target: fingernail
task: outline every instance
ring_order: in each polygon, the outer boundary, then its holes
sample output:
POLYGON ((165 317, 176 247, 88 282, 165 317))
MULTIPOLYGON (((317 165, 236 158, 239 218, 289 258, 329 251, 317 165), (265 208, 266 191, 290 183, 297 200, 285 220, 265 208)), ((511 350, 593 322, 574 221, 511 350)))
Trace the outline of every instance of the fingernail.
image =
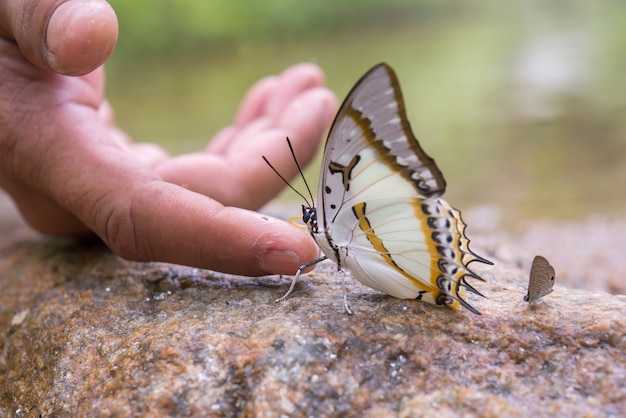
POLYGON ((268 250, 262 257, 260 263, 260 269, 269 274, 294 274, 302 263, 300 259, 293 251, 287 250, 268 250))

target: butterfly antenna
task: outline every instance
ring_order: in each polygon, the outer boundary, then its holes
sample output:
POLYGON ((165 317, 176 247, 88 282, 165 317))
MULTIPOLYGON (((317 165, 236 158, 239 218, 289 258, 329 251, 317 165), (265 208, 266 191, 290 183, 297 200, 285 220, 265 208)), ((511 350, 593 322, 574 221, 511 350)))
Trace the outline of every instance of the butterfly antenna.
MULTIPOLYGON (((269 161, 265 156, 262 156, 263 159, 267 164, 282 181, 292 190, 302 198, 306 202, 307 206, 311 206, 307 198, 300 192, 291 185, 276 169, 269 161)), ((295 155, 292 147, 288 139, 287 139, 292 155, 293 156, 299 171, 303 178, 302 172, 298 163, 295 159, 295 155)), ((311 192, 305 179, 305 184, 311 196, 311 192)))
MULTIPOLYGON (((310 188, 301 168, 295 154, 293 147, 289 138, 288 136, 286 139, 288 145, 294 161, 297 167, 301 177, 305 185, 309 195, 312 203, 314 202, 313 196, 310 188)), ((308 203, 307 199, 304 200, 307 201, 307 206, 313 206, 308 203)))

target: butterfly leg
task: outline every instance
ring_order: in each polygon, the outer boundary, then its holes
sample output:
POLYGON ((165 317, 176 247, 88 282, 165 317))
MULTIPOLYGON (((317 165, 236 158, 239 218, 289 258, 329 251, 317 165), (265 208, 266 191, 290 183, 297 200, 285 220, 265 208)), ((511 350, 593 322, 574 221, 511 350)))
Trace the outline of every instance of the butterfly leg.
POLYGON ((352 315, 353 313, 350 308, 348 304, 347 297, 347 293, 345 281, 345 275, 343 270, 338 266, 338 274, 340 274, 343 294, 344 309, 348 315, 352 315))
POLYGON ((283 296, 274 301, 278 303, 286 299, 293 291, 302 271, 318 263, 327 259, 326 255, 321 257, 310 262, 302 265, 299 267, 297 272, 293 279, 289 289, 283 296))

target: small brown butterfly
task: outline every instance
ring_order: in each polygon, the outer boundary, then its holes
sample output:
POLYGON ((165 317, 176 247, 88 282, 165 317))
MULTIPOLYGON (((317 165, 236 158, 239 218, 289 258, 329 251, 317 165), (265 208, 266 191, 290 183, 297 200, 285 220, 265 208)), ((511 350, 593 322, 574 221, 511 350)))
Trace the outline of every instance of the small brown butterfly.
POLYGON ((534 258, 530 272, 528 291, 523 300, 531 303, 535 302, 542 297, 551 293, 556 280, 555 271, 546 258, 542 256, 538 255, 534 258))

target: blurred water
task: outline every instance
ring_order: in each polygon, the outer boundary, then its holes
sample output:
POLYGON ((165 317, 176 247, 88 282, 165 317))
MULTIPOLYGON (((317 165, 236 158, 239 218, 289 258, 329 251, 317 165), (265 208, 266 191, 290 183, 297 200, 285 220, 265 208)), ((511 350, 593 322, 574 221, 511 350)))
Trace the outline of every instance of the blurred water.
MULTIPOLYGON (((256 79, 278 72, 297 61, 314 60, 327 72, 328 83, 341 98, 370 66, 384 60, 395 68, 402 85, 412 126, 423 147, 437 162, 448 180, 447 200, 460 209, 479 208, 476 223, 495 228, 515 228, 538 219, 583 220, 592 215, 622 218, 626 203, 623 187, 626 182, 626 93, 622 79, 626 70, 626 31, 623 24, 626 8, 611 2, 572 2, 566 11, 550 2, 527 1, 494 9, 490 15, 458 15, 432 22, 415 21, 341 34, 327 40, 262 45, 244 41, 230 50, 149 62, 116 61, 115 55, 109 66, 109 97, 117 111, 119 124, 137 140, 157 141, 174 153, 201 149, 215 131, 228 124, 243 93, 256 79)), ((315 183, 320 164, 316 163, 305 173, 315 183)))
POLYGON ((582 32, 548 33, 532 39, 519 52, 517 62, 513 72, 513 82, 515 83, 514 116, 521 119, 527 119, 532 122, 550 121, 562 116, 567 110, 562 102, 564 98, 583 98, 590 83, 591 53, 589 36, 582 32))

